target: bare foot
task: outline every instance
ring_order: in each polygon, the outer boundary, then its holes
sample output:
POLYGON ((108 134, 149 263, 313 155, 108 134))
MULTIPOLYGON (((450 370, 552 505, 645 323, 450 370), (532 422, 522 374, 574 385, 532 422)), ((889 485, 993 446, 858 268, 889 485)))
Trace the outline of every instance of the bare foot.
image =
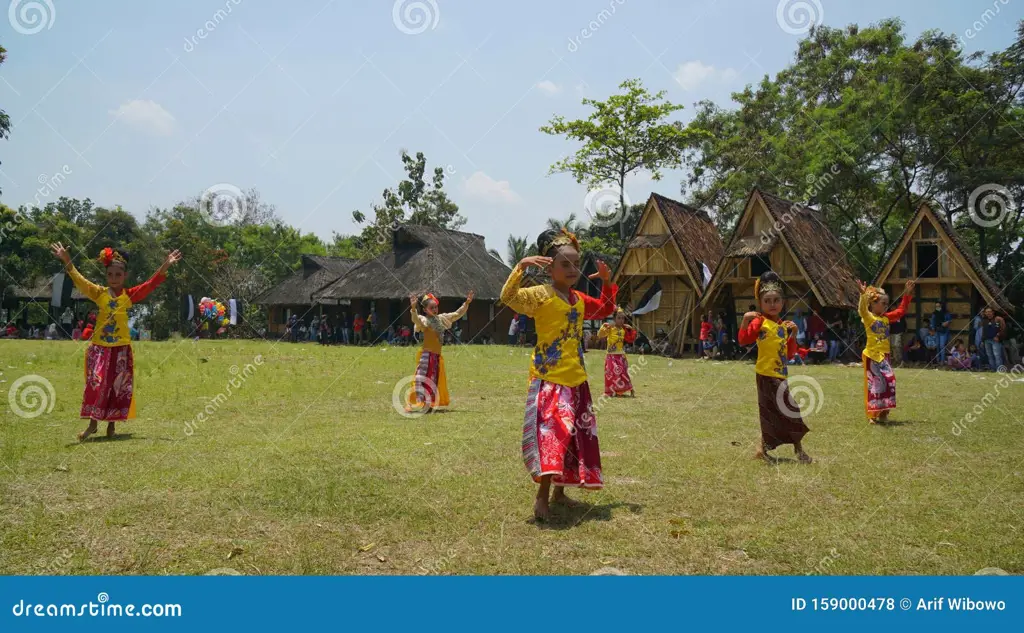
POLYGON ((79 433, 77 437, 80 442, 85 440, 91 435, 97 432, 97 425, 96 421, 90 421, 90 423, 86 430, 79 433))
POLYGON ((108 422, 106 430, 106 438, 113 438, 115 435, 115 422, 108 422))
POLYGON ((565 494, 563 489, 557 489, 553 495, 551 501, 553 503, 559 504, 571 508, 579 506, 579 502, 570 498, 565 494))
POLYGON ((635 398, 636 397, 635 390, 631 390, 630 394, 630 398, 631 397, 635 398))
POLYGON ((809 464, 813 463, 813 459, 806 452, 802 451, 797 454, 798 461, 804 464, 809 464))
POLYGON ((753 457, 755 459, 763 460, 770 463, 774 463, 776 460, 773 456, 766 452, 766 451, 762 449, 757 451, 753 457))
POLYGON ((546 522, 550 517, 550 512, 547 498, 542 497, 538 497, 535 499, 534 510, 534 517, 537 522, 546 522))

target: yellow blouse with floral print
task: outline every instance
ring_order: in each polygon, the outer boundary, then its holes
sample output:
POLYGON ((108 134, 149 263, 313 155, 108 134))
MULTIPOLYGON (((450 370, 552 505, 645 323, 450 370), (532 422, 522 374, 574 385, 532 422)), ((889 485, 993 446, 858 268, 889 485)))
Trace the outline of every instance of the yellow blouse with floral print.
POLYGON ((119 296, 113 297, 107 287, 97 285, 86 279, 71 263, 64 267, 77 289, 96 304, 98 311, 96 323, 91 340, 91 344, 107 347, 118 347, 132 344, 128 322, 128 309, 142 300, 166 278, 161 274, 154 275, 151 279, 144 283, 129 289, 123 289, 119 296))
POLYGON ((614 298, 618 287, 610 283, 603 283, 601 299, 596 299, 572 290, 570 303, 561 298, 550 284, 525 288, 520 287, 525 272, 516 265, 502 289, 501 302, 512 309, 534 319, 536 328, 537 340, 530 369, 531 379, 538 379, 568 387, 576 387, 587 381, 584 358, 583 335, 583 319, 595 319, 608 317, 614 310, 614 298))
POLYGON ((603 324, 598 333, 598 338, 607 338, 607 354, 624 354, 625 329, 610 323, 603 324))
POLYGON ((465 315, 469 307, 469 302, 462 305, 456 312, 439 314, 434 317, 430 317, 419 313, 415 306, 411 308, 411 316, 415 330, 423 333, 423 339, 422 350, 441 355, 442 347, 441 333, 450 328, 465 315))

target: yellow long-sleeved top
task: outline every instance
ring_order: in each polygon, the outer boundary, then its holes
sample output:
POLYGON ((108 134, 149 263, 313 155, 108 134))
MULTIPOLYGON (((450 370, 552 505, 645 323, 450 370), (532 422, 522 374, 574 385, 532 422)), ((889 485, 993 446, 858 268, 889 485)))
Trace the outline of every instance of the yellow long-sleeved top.
POLYGON ((866 343, 863 354, 876 362, 881 362, 891 351, 889 338, 890 334, 890 323, 902 319, 911 300, 910 294, 904 294, 900 304, 896 309, 886 313, 880 317, 873 314, 869 308, 869 297, 865 292, 859 299, 858 311, 866 332, 866 343))
POLYGON ((142 284, 128 289, 123 289, 117 297, 111 295, 109 288, 95 284, 85 278, 70 262, 65 268, 77 289, 96 304, 98 309, 97 320, 91 340, 92 344, 108 347, 131 345, 130 331, 128 325, 128 309, 133 305, 142 301, 167 277, 159 272, 142 284))
POLYGON ((434 353, 441 354, 442 344, 441 336, 445 330, 449 329, 466 314, 470 303, 466 302, 456 312, 439 314, 434 317, 430 317, 420 314, 414 305, 410 311, 415 331, 423 332, 424 336, 422 350, 434 353))
POLYGON ((624 345, 627 337, 625 327, 619 327, 611 323, 604 323, 601 327, 597 334, 598 338, 607 338, 607 354, 616 354, 620 355, 624 354, 624 345))
POLYGON ((617 286, 608 282, 602 284, 602 294, 600 300, 575 291, 570 291, 570 303, 563 300, 551 285, 520 288, 524 271, 516 265, 502 289, 501 302, 510 308, 535 320, 537 341, 530 370, 530 377, 569 387, 575 387, 587 381, 584 363, 583 332, 583 321, 587 319, 604 319, 614 312, 617 286))

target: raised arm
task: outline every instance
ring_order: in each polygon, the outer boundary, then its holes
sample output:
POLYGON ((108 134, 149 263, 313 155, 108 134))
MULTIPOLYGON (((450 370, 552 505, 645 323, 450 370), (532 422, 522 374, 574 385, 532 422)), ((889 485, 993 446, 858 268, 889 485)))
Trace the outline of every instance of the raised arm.
POLYGON ((744 317, 739 329, 737 339, 740 345, 747 346, 757 342, 763 320, 762 316, 751 316, 755 313, 747 313, 744 317))
POLYGON ((134 305, 142 301, 166 279, 166 273, 170 266, 179 261, 182 257, 180 251, 176 249, 169 253, 162 264, 150 279, 141 284, 126 290, 130 300, 134 305))
POLYGON ((417 295, 410 295, 410 314, 414 329, 414 331, 424 331, 429 325, 425 316, 419 314, 418 309, 418 299, 417 295))
POLYGON ((526 257, 513 269, 502 290, 500 298, 501 303, 507 306, 516 312, 532 318, 537 310, 547 297, 547 293, 544 287, 540 286, 528 288, 521 288, 522 279, 528 266, 532 265, 541 266, 550 265, 550 258, 540 257, 526 257))
POLYGON ((84 295, 94 302, 98 302, 105 290, 104 288, 86 279, 76 268, 73 264, 69 254, 64 246, 60 242, 51 244, 51 250, 56 257, 61 260, 67 273, 72 280, 76 288, 84 295))
POLYGON ((607 338, 608 335, 611 329, 611 324, 607 323, 603 323, 598 332, 597 333, 597 337, 600 339, 607 338))
POLYGON ((909 294, 904 294, 899 305, 896 309, 890 311, 884 314, 890 322, 898 322, 903 318, 910 303, 912 298, 909 294))
POLYGON ((467 313, 469 307, 472 300, 473 293, 471 292, 464 303, 455 312, 440 314, 439 318, 446 328, 450 328, 467 313))

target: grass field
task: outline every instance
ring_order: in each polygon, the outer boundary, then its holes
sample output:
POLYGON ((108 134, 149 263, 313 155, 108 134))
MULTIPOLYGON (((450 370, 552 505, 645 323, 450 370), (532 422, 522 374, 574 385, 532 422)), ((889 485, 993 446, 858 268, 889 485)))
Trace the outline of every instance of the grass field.
MULTIPOLYGON (((0 340, 0 550, 0 574, 200 574, 225 566, 247 574, 588 574, 609 565, 631 574, 968 574, 988 566, 1024 574, 1024 382, 1013 382, 993 395, 999 376, 913 369, 898 370, 899 406, 889 427, 868 426, 863 415, 861 370, 844 367, 796 368, 792 375, 815 378, 822 388, 804 445, 817 461, 808 467, 787 459, 774 466, 750 459, 758 437, 752 365, 648 357, 635 376, 638 398, 607 401, 597 413, 607 488, 573 495, 587 502, 578 510, 558 509, 551 525, 531 523, 534 488, 521 462, 519 444, 526 386, 527 350, 499 346, 446 348, 452 410, 416 419, 401 418, 392 407, 393 388, 414 366, 410 348, 321 348, 313 344, 186 341, 135 344, 139 418, 118 427, 120 438, 77 442, 84 344, 0 340), (30 419, 16 416, 7 404, 8 391, 20 377, 39 374, 53 385, 53 410, 30 419), (232 372, 253 363, 242 386, 225 395, 232 372), (977 405, 984 411, 955 435, 954 424, 977 405), (212 417, 194 420, 216 398, 212 417)), ((594 397, 602 391, 603 353, 587 353, 594 397)))

